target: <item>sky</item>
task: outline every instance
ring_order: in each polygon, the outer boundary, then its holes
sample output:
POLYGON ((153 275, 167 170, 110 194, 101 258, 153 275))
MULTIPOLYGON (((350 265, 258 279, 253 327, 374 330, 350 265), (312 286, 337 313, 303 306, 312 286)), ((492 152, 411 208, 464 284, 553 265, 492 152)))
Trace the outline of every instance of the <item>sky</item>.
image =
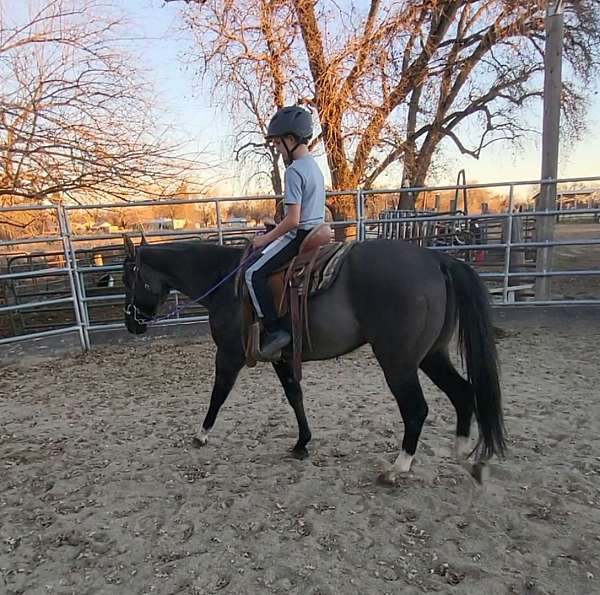
MULTIPOLYGON (((165 3, 161 0, 114 0, 132 24, 137 38, 132 46, 149 81, 153 83, 160 101, 161 123, 169 126, 176 139, 186 142, 191 151, 209 150, 210 157, 224 163, 233 163, 233 157, 228 154, 225 141, 229 130, 225 106, 212 106, 207 91, 202 90, 197 77, 181 60, 182 55, 191 49, 190 35, 177 30, 182 23, 180 12, 187 8, 184 2, 165 3)), ((518 151, 510 145, 497 143, 485 151, 479 160, 461 155, 447 142, 446 154, 448 161, 445 172, 436 179, 437 184, 453 184, 460 169, 464 169, 468 180, 482 183, 515 180, 539 179, 541 164, 541 134, 526 141, 518 151)), ((589 128, 583 141, 572 147, 561 147, 559 166, 559 177, 580 177, 600 174, 600 101, 599 86, 594 92, 589 113, 589 128)), ((243 193, 245 189, 231 169, 224 174, 228 179, 219 189, 227 193, 243 193)), ((20 0, 8 0, 8 7, 21 4, 20 0)), ((386 185, 393 186, 394 178, 387 177, 386 185)), ((540 105, 539 122, 541 130, 541 109, 540 105)))

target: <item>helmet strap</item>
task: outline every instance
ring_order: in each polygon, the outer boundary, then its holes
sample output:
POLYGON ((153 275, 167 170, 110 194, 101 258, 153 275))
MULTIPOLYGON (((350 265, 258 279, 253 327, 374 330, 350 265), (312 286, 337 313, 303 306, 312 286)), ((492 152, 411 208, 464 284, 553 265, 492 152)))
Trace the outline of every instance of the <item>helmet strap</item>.
POLYGON ((286 141, 286 137, 282 137, 281 140, 286 150, 286 155, 282 156, 285 164, 287 168, 293 161, 293 154, 296 149, 302 144, 297 141, 295 145, 290 149, 286 141))

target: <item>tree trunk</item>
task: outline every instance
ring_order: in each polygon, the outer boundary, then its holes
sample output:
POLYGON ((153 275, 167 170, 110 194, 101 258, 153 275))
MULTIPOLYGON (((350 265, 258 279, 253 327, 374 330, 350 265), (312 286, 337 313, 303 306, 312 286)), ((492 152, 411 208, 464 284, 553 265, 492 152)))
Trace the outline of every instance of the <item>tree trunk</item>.
MULTIPOLYGON (((411 95, 407 117, 407 130, 403 162, 403 173, 401 186, 404 188, 417 186, 414 181, 415 180, 417 152, 416 142, 414 136, 416 130, 417 118, 422 91, 422 87, 420 86, 414 89, 411 95)), ((398 204, 398 209, 403 210, 414 210, 418 194, 413 192, 402 192, 398 204)))
MULTIPOLYGON (((351 221, 355 221, 359 218, 356 208, 356 192, 357 182, 351 179, 348 169, 345 169, 345 176, 340 176, 338 171, 338 175, 332 175, 332 191, 349 190, 349 194, 330 197, 327 203, 332 215, 334 222, 351 221)), ((343 241, 356 239, 357 233, 356 234, 357 227, 355 223, 337 226, 334 229, 336 241, 343 241)))
POLYGON ((417 193, 409 192, 402 192, 398 204, 398 210, 414 210, 416 201, 415 194, 417 193))
MULTIPOLYGON (((345 197, 335 197, 331 198, 327 205, 331 211, 334 222, 340 222, 357 219, 356 208, 350 208, 350 203, 352 199, 355 203, 355 196, 347 196, 345 197)), ((350 224, 334 226, 334 235, 336 241, 345 241, 357 239, 357 227, 355 223, 348 223, 350 224)))
MULTIPOLYGON (((280 197, 283 193, 283 186, 279 166, 279 156, 275 153, 272 158, 271 175, 271 181, 274 193, 280 197)), ((275 199, 274 203, 274 219, 277 223, 283 219, 284 215, 284 204, 283 199, 275 199)))
MULTIPOLYGON (((403 177, 403 181, 407 182, 409 187, 420 188, 424 186, 427 174, 432 160, 435 147, 438 142, 426 142, 417 152, 416 147, 411 160, 405 163, 403 177)), ((419 194, 418 192, 404 192, 402 195, 397 208, 404 210, 414 210, 419 194)))

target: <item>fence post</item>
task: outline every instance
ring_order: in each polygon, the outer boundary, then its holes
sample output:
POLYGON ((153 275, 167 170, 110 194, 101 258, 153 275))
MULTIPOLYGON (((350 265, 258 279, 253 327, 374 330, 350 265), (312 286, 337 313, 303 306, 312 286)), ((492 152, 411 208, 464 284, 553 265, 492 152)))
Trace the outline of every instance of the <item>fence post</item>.
MULTIPOLYGON (((542 183, 536 210, 544 212, 556 210, 559 142, 562 83, 562 52, 564 28, 562 1, 558 0, 548 7, 545 20, 544 89, 544 100, 542 146, 542 169, 541 173, 542 183)), ((553 249, 549 244, 554 240, 554 226, 556 217, 552 215, 538 215, 536 222, 536 239, 547 244, 537 249, 536 272, 543 275, 536 278, 535 287, 535 299, 547 301, 551 299, 551 277, 545 275, 552 271, 553 249)))
POLYGON ((362 190, 363 189, 357 188, 356 193, 356 203, 357 225, 357 241, 361 241, 365 239, 364 218, 364 198, 362 190))
POLYGON ((76 259, 71 240, 71 233, 66 210, 63 204, 57 205, 57 217, 65 258, 65 262, 68 273, 70 287, 73 300, 73 306, 82 350, 86 351, 90 349, 90 345, 89 336, 85 320, 84 305, 81 296, 77 271, 76 259))
POLYGON ((220 201, 217 199, 216 201, 215 199, 216 217, 218 230, 219 244, 223 246, 223 233, 221 216, 220 205, 220 201))
POLYGON ((503 276, 503 296, 502 300, 504 305, 509 304, 508 293, 509 284, 510 276, 509 278, 511 255, 512 233, 513 221, 514 186, 511 184, 509 188, 509 201, 507 215, 504 227, 505 245, 505 256, 503 276))

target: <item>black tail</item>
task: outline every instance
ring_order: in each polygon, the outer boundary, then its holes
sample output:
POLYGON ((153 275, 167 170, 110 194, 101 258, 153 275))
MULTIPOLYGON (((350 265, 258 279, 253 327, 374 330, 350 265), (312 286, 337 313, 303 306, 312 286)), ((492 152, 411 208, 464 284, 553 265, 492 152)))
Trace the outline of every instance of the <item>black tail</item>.
POLYGON ((443 261, 454 295, 454 299, 458 313, 459 334, 458 339, 469 382, 473 387, 475 398, 475 411, 479 429, 479 441, 475 450, 478 456, 487 459, 494 455, 503 455, 506 446, 499 379, 498 360, 494 337, 488 291, 481 279, 471 267, 460 261, 444 257, 443 261))

